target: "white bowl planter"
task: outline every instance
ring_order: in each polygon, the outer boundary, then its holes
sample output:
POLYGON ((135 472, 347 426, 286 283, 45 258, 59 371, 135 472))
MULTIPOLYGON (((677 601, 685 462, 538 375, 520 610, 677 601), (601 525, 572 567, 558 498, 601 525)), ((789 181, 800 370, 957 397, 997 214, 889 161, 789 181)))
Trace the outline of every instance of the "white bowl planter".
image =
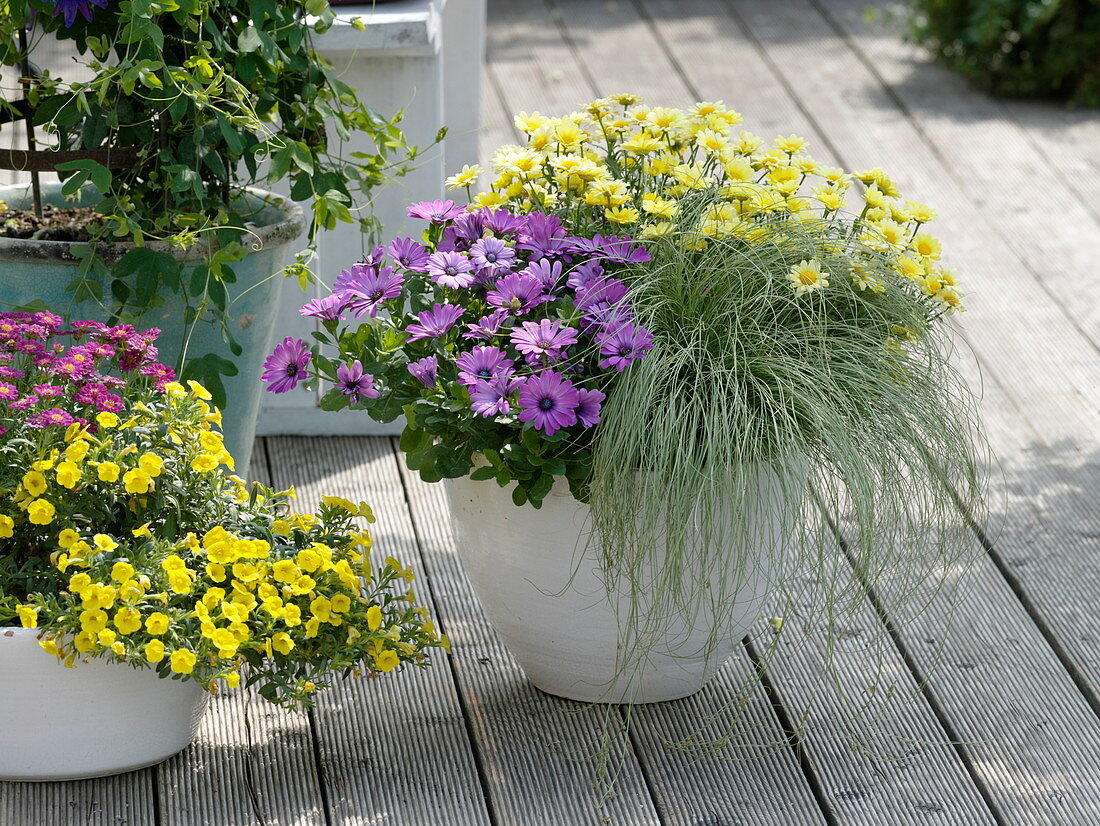
MULTIPOLYGON (((698 691, 734 651, 752 623, 759 619, 773 573, 767 561, 746 568, 739 584, 736 603, 718 619, 705 592, 696 604, 674 614, 650 643, 644 663, 633 661, 618 650, 629 605, 625 583, 618 583, 618 611, 610 602, 597 549, 588 546, 589 509, 571 497, 566 484, 560 479, 540 509, 512 504, 511 485, 502 489, 496 483, 459 478, 445 481, 459 556, 490 621, 533 685, 550 694, 587 702, 654 702, 682 698, 698 691)), ((773 544, 783 526, 749 516, 748 530, 773 544)), ((651 609, 644 592, 635 606, 641 613, 651 609)), ((777 495, 776 485, 761 484, 761 496, 777 495)))
POLYGON ((151 668, 139 669, 92 658, 69 669, 38 646, 38 630, 0 626, 0 781, 29 781, 82 779, 124 772, 155 764, 188 747, 205 707, 206 694, 197 682, 159 679, 151 668))

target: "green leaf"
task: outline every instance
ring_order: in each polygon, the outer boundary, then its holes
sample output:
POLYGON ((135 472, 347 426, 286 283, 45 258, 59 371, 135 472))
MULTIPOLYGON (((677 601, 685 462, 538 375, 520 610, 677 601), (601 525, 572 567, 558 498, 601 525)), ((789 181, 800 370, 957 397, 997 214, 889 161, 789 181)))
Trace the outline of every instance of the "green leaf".
MULTIPOLYGON (((81 179, 82 183, 89 178, 102 195, 108 191, 113 179, 111 171, 103 165, 92 159, 80 159, 56 164, 55 168, 61 171, 83 172, 85 176, 81 179)), ((74 174, 73 178, 78 177, 74 174)), ((73 192, 79 189, 78 187, 73 192)))
POLYGON ((259 50, 263 44, 261 39, 259 30, 253 26, 249 26, 238 36, 237 47, 241 53, 247 53, 259 50))
POLYGON ((521 506, 527 503, 528 499, 527 491, 521 486, 517 485, 512 492, 512 497, 513 503, 517 506, 521 506))
POLYGON ((484 466, 474 469, 470 474, 470 478, 477 481, 490 480, 497 477, 497 471, 493 468, 488 466, 484 466))

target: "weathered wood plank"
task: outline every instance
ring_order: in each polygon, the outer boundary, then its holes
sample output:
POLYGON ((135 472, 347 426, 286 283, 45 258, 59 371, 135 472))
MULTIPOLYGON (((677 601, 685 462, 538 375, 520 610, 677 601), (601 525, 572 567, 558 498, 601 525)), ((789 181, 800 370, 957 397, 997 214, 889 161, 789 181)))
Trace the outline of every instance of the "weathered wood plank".
MULTIPOLYGON (((882 33, 864 22, 865 0, 824 0, 816 3, 834 30, 830 34, 841 37, 874 77, 894 96, 920 135, 959 184, 971 203, 987 217, 989 225, 1026 266, 1057 304, 1073 303, 1072 318, 1094 345, 1100 345, 1100 281, 1081 277, 1100 256, 1100 222, 1086 207, 1093 198, 1081 199, 1052 172, 1049 159, 1037 150, 1027 134, 1012 120, 1001 102, 971 87, 959 73, 931 63, 914 70, 919 50, 898 42, 896 35, 882 33), (979 128, 981 140, 974 139, 979 128)), ((1093 149, 1100 158, 1100 142, 1093 149)))
POLYGON ((151 768, 109 778, 59 783, 0 783, 0 826, 123 826, 157 826, 154 811, 153 789, 155 769, 151 768))
MULTIPOLYGON (((212 697, 193 746, 160 767, 157 780, 161 826, 266 826, 270 824, 293 824, 297 826, 325 826, 321 786, 314 754, 314 742, 307 713, 284 710, 267 702, 253 689, 226 690, 212 697)), ((248 477, 271 485, 265 441, 257 440, 248 477)))
MULTIPOLYGON (((319 747, 329 823, 381 823, 414 826, 430 823, 482 826, 491 822, 464 716, 447 656, 440 651, 429 670, 410 669, 378 679, 349 680, 320 695, 312 716, 319 747)), ((274 481, 278 487, 297 486, 302 507, 313 508, 323 493, 371 503, 380 520, 371 529, 375 541, 372 557, 392 556, 413 563, 420 575, 416 592, 437 618, 431 586, 421 560, 393 457, 386 439, 352 438, 269 438, 267 442, 274 481)))
MULTIPOLYGON (((886 661, 875 661, 875 651, 848 643, 845 651, 837 654, 836 679, 846 684, 840 689, 823 678, 825 629, 787 627, 783 647, 772 665, 777 695, 794 717, 816 696, 816 712, 808 722, 804 749, 835 823, 878 824, 884 815, 899 823, 926 823, 929 811, 939 812, 943 821, 964 824, 992 822, 988 809, 952 748, 944 744, 945 733, 918 691, 900 656, 886 642, 886 661), (909 703, 897 700, 881 709, 879 749, 885 751, 888 740, 911 742, 909 760, 888 764, 854 755, 839 725, 862 687, 881 680, 884 698, 891 682, 896 695, 914 697, 909 703)), ((579 51, 595 76, 612 83, 629 76, 629 90, 643 93, 651 105, 682 104, 688 99, 722 99, 747 115, 750 128, 789 132, 805 122, 776 78, 720 2, 662 2, 644 2, 642 12, 651 25, 645 26, 628 4, 612 20, 575 5, 562 3, 563 19, 576 26, 588 45, 579 51), (636 47, 628 52, 612 49, 612 38, 627 38, 636 47), (670 78, 683 77, 685 89, 669 89, 670 78)), ((685 778, 681 790, 715 786, 696 766, 652 773, 685 778)), ((733 663, 721 676, 727 701, 748 673, 733 663)), ((866 638, 885 633, 868 605, 858 618, 866 638)), ((722 705, 721 695, 704 704, 712 712, 722 705)), ((736 789, 745 787, 729 778, 721 785, 736 789)), ((666 715, 663 723, 685 724, 666 715)))
MULTIPOLYGON (((905 192, 935 204, 942 213, 936 228, 973 289, 980 292, 973 302, 981 308, 967 316, 966 331, 990 373, 1012 390, 1012 404, 1027 400, 1031 423, 1089 413, 1081 394, 1095 384, 1097 365, 1089 347, 977 213, 913 127, 857 59, 807 3, 776 2, 764 10, 742 1, 733 3, 805 110, 814 113, 817 127, 843 149, 848 167, 880 163, 896 175, 905 192)), ((1011 823, 1091 823, 1100 804, 1087 769, 1100 745, 1092 712, 1024 609, 990 562, 983 570, 973 594, 958 607, 954 633, 945 645, 942 666, 931 675, 930 690, 945 713, 995 803, 1011 823)), ((900 617, 895 622, 913 660, 923 671, 931 664, 925 641, 936 637, 926 632, 935 615, 908 621, 900 617)))
POLYGON ((639 764, 629 751, 619 769, 615 795, 602 805, 597 792, 593 759, 601 745, 602 710, 547 695, 533 688, 492 630, 457 559, 445 497, 440 485, 427 485, 405 467, 394 445, 396 463, 400 461, 414 524, 446 630, 452 642, 456 677, 466 703, 498 823, 540 826, 662 823, 649 796, 639 764))

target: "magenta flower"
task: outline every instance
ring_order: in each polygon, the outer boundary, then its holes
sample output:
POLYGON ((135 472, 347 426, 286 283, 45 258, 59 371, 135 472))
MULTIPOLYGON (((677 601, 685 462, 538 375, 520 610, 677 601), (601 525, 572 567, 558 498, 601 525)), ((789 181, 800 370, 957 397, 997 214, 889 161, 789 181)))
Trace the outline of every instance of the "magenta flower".
POLYGON ((20 392, 16 386, 8 383, 0 382, 0 401, 14 401, 19 398, 20 392))
MULTIPOLYGON (((33 389, 35 394, 42 398, 55 398, 64 395, 66 391, 64 388, 50 384, 37 384, 33 389)), ((1 388, 6 385, 0 385, 1 388)), ((2 395, 0 398, 4 398, 2 395)))
POLYGON ((265 360, 262 381, 269 384, 268 391, 276 393, 286 393, 308 377, 306 369, 313 355, 303 340, 286 337, 282 343, 276 346, 273 353, 265 360))
POLYGON ((300 312, 302 316, 318 318, 322 320, 340 320, 343 312, 347 305, 348 301, 345 293, 335 293, 321 298, 313 299, 301 308, 300 312))
POLYGON ((65 410, 58 408, 51 408, 28 417, 26 423, 28 427, 37 428, 44 428, 54 426, 67 426, 73 422, 74 418, 65 410))
POLYGON ((417 271, 425 271, 429 256, 427 250, 424 246, 410 238, 398 238, 391 242, 387 249, 395 262, 405 269, 417 271))
POLYGON ((543 293, 543 283, 539 278, 521 273, 512 273, 498 280, 493 290, 486 294, 486 300, 490 305, 504 309, 516 315, 521 315, 536 306, 549 300, 543 293))
POLYGON ((400 273, 394 273, 392 268, 386 267, 379 269, 366 265, 353 265, 351 273, 342 273, 333 288, 343 290, 347 303, 346 310, 360 317, 365 313, 374 318, 384 302, 400 296, 403 288, 404 278, 400 273))
POLYGON ((165 365, 157 363, 143 365, 140 369, 139 374, 152 378, 158 390, 163 391, 165 385, 169 382, 175 380, 176 376, 173 369, 165 365))
POLYGON ((467 287, 474 284, 473 265, 465 256, 458 252, 435 252, 427 260, 427 271, 431 280, 443 286, 458 289, 467 287))
POLYGON ((601 355, 607 356, 598 364, 603 370, 612 367, 621 372, 634 360, 643 358, 653 345, 653 336, 648 330, 630 323, 625 323, 612 332, 597 337, 601 355))
POLYGON ((502 323, 511 316, 505 311, 497 309, 487 316, 483 316, 476 324, 466 324, 467 332, 463 333, 462 338, 489 340, 499 334, 502 323))
POLYGON ((349 396, 351 403, 357 403, 363 398, 378 398, 381 393, 373 387, 373 376, 363 372, 362 364, 358 359, 351 364, 342 364, 337 370, 337 385, 342 393, 349 396))
POLYGON ((494 275, 510 269, 516 258, 515 251, 509 247, 499 238, 490 237, 479 240, 469 250, 470 260, 477 269, 479 274, 494 275))
POLYGON ((527 321, 511 331, 510 339, 517 349, 522 353, 529 364, 538 364, 548 360, 553 361, 565 358, 565 349, 578 341, 575 330, 556 321, 544 319, 537 322, 527 321))
POLYGON ((475 386, 478 381, 510 376, 513 372, 514 362, 506 357, 504 352, 495 346, 479 346, 469 352, 463 353, 456 359, 456 366, 458 370, 458 378, 461 383, 468 386, 475 386))
POLYGON ((601 403, 606 399, 606 395, 597 390, 582 389, 578 389, 579 401, 576 413, 579 420, 584 427, 591 427, 600 422, 601 403))
POLYGON ((407 341, 411 342, 428 338, 436 338, 443 335, 451 329, 456 322, 464 313, 463 309, 455 305, 435 303, 431 310, 425 311, 418 314, 418 323, 411 324, 405 329, 410 335, 407 341))
POLYGON ((436 200, 414 203, 408 207, 407 214, 411 217, 423 219, 436 223, 442 223, 453 219, 462 214, 465 210, 450 200, 436 200))
POLYGON ((478 380, 470 392, 471 402, 471 409, 476 413, 486 418, 500 414, 507 414, 511 412, 510 396, 524 383, 523 379, 507 376, 502 376, 487 380, 478 380))
POLYGON ((436 356, 429 356, 408 364, 407 369, 411 375, 427 387, 432 388, 435 386, 438 372, 438 360, 436 356))
POLYGON ((519 394, 519 403, 522 409, 519 415, 520 420, 525 422, 532 421, 534 427, 549 436, 559 429, 576 423, 577 419, 576 409, 579 404, 579 392, 570 381, 557 372, 546 371, 527 378, 519 394))
MULTIPOLYGON (((12 402, 11 402, 9 406, 11 410, 20 412, 32 408, 39 400, 37 396, 33 394, 31 394, 12 402)), ((48 425, 42 424, 44 425, 35 425, 37 426, 44 427, 48 425)))
POLYGON ((54 6, 53 17, 63 13, 65 28, 71 27, 75 21, 79 12, 89 23, 92 19, 91 5, 95 5, 101 8, 107 8, 107 0, 54 0, 54 6))

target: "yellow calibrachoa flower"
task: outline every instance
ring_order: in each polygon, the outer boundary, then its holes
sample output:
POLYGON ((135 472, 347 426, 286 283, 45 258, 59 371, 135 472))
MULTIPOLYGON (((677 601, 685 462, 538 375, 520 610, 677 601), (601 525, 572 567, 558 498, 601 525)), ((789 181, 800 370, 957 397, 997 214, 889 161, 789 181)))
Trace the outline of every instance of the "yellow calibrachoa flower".
POLYGON ((43 525, 47 525, 52 522, 56 511, 55 506, 48 501, 40 498, 32 501, 27 507, 28 519, 32 524, 43 525))
POLYGON ((107 461, 98 463, 96 467, 98 478, 102 481, 113 483, 118 480, 121 470, 120 466, 113 462, 107 461))
POLYGON ((144 469, 135 468, 127 471, 123 476, 123 479, 126 492, 134 494, 141 494, 148 493, 153 487, 153 479, 144 469))
POLYGON ((19 605, 16 609, 17 615, 21 623, 24 628, 32 629, 38 627, 38 608, 33 606, 25 605, 19 605))
POLYGON ((47 485, 45 476, 37 470, 33 470, 26 473, 22 479, 22 486, 30 496, 35 497, 40 496, 47 490, 47 485))
POLYGON ((4 514, 0 514, 0 538, 9 538, 13 536, 15 523, 12 518, 4 514))
MULTIPOLYGON (((166 653, 164 643, 160 640, 155 639, 149 641, 144 647, 144 656, 147 661, 154 664, 161 662, 164 658, 166 653)), ((188 673, 186 672, 177 672, 180 673, 188 673)))
POLYGON ((99 426, 104 429, 108 429, 116 427, 119 422, 119 418, 115 413, 107 411, 97 413, 96 421, 99 426))
POLYGON ((170 667, 173 672, 180 674, 189 674, 193 672, 197 659, 194 653, 187 649, 178 649, 173 651, 170 657, 170 667))

